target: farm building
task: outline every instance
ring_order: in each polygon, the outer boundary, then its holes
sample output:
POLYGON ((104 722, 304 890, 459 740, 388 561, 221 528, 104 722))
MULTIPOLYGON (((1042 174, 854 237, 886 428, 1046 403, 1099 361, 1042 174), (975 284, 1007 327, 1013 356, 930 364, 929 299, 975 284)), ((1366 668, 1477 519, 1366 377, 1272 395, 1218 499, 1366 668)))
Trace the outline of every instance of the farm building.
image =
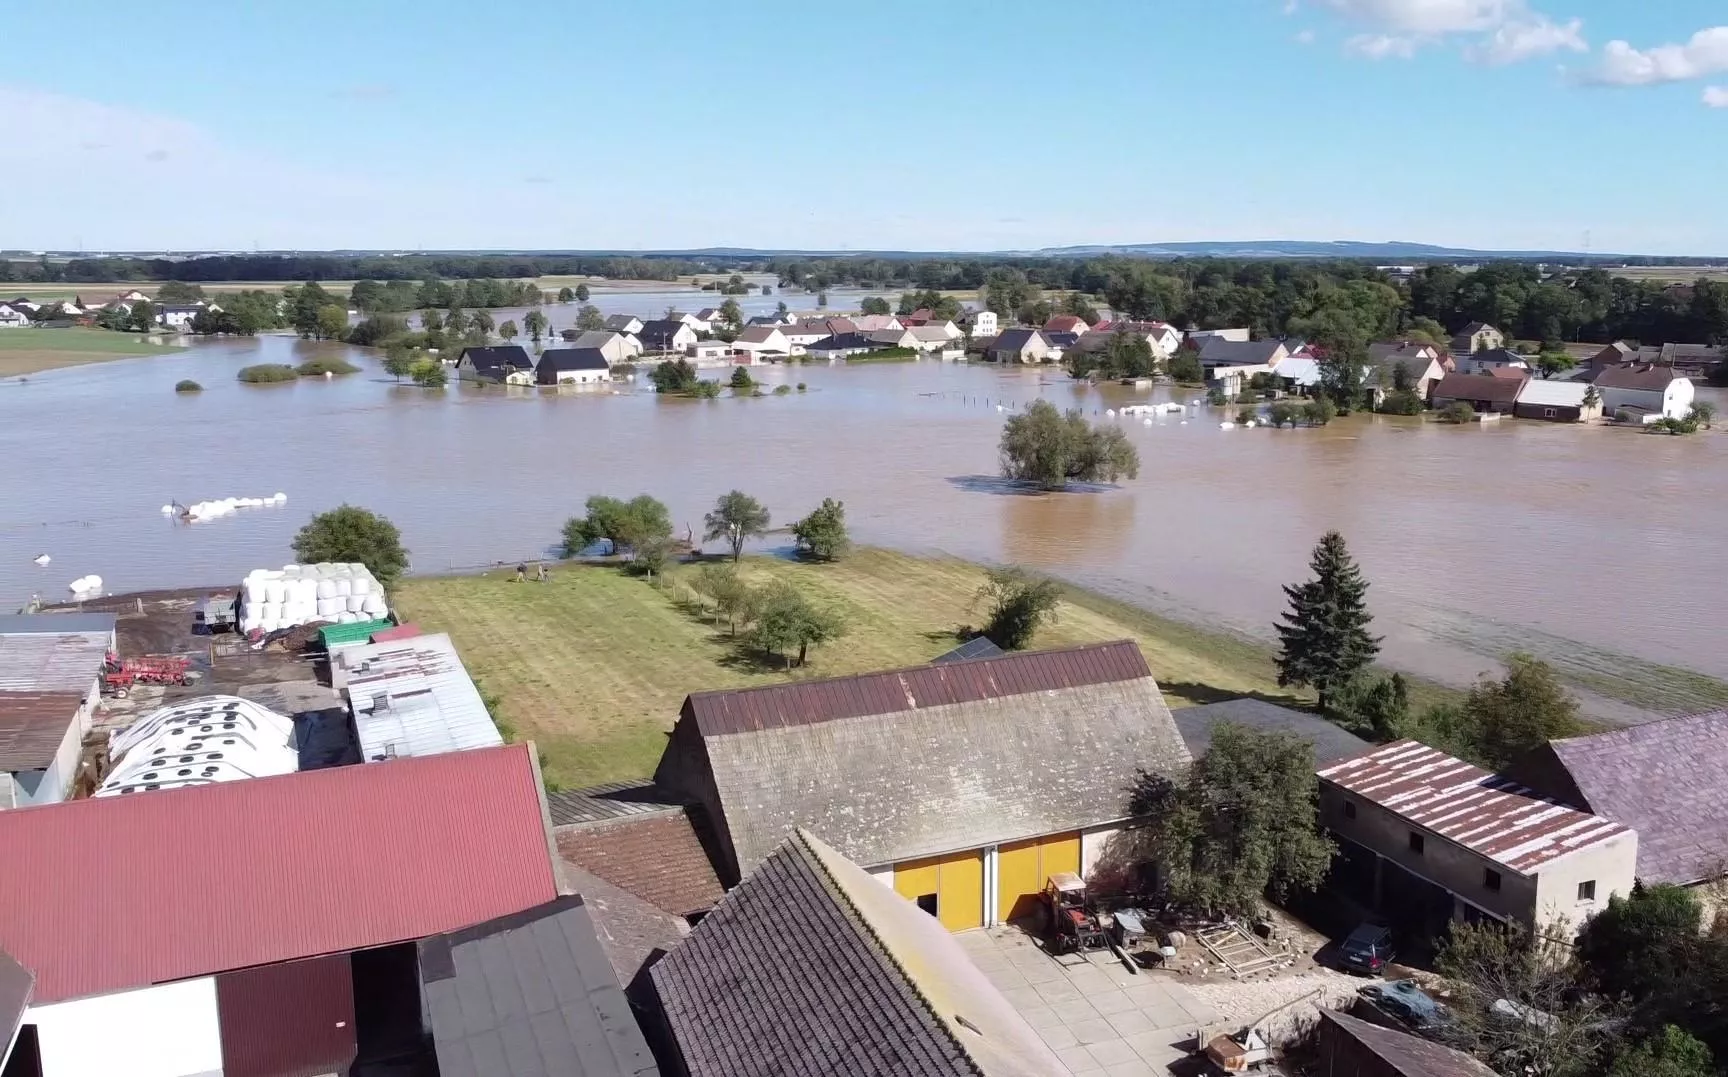
POLYGON ((584 347, 548 349, 541 357, 536 369, 536 381, 542 386, 561 385, 597 385, 610 381, 610 365, 604 352, 600 348, 584 347))
POLYGON ((107 655, 116 648, 115 617, 110 614, 38 614, 0 616, 0 809, 61 802, 70 796, 78 775, 83 739, 93 725, 107 655))
POLYGON ((465 348, 457 362, 457 375, 459 380, 482 382, 500 382, 508 384, 532 384, 534 373, 533 361, 524 348, 516 345, 465 348))
POLYGON ((1591 386, 1583 381, 1538 379, 1526 380, 1515 401, 1513 413, 1516 417, 1557 422, 1577 422, 1600 417, 1601 413, 1600 397, 1591 397, 1591 386))
POLYGON ((367 762, 493 747, 504 741, 447 634, 438 633, 342 648, 331 660, 331 685, 348 701, 362 760, 367 762))
POLYGON ((734 882, 754 869, 795 829, 803 826, 955 931, 1019 918, 1031 910, 1049 874, 1090 870, 1110 838, 1133 816, 1132 793, 1147 772, 1180 777, 1190 760, 1166 704, 1136 644, 1124 641, 748 689, 696 693, 687 698, 656 773, 656 786, 700 807, 713 826, 720 877, 734 882))

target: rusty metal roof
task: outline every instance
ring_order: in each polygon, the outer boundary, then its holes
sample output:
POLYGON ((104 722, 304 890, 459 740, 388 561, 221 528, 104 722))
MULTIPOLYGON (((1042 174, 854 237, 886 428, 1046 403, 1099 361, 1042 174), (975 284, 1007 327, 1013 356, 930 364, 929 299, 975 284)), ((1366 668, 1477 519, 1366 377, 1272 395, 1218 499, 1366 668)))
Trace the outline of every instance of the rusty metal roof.
POLYGON ((47 769, 51 764, 84 701, 84 696, 75 692, 22 692, 0 691, 0 773, 47 769))
POLYGON ((93 632, 64 632, 59 634, 37 633, 0 634, 0 691, 59 692, 64 691, 89 692, 101 672, 112 638, 111 633, 93 632))
POLYGON ((753 688, 695 693, 686 698, 683 714, 693 718, 704 737, 813 724, 846 718, 911 711, 923 708, 1147 678, 1152 674, 1135 642, 1125 640, 1063 649, 1013 654, 965 662, 918 666, 895 670, 753 688))
POLYGON ((1319 769, 1319 778, 1520 874, 1529 875, 1554 859, 1632 831, 1623 825, 1549 800, 1524 786, 1412 740, 1401 740, 1319 769))

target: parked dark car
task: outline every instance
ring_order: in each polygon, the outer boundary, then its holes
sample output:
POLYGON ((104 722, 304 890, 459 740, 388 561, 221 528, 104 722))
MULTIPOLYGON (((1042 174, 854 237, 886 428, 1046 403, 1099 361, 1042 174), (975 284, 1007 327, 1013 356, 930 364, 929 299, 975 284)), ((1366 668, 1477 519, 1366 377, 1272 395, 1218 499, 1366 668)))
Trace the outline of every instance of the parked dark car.
POLYGON ((1365 923, 1353 930, 1339 946, 1340 961, 1346 970, 1372 976, 1381 975, 1396 956, 1391 930, 1383 926, 1365 923))

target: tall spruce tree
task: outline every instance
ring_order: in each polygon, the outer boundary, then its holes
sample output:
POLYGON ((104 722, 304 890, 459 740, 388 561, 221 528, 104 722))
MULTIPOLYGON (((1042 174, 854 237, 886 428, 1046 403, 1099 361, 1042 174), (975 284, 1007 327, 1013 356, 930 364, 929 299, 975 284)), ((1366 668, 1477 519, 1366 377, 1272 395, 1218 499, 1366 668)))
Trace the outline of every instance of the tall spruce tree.
POLYGON ((1367 633, 1372 619, 1365 602, 1367 583, 1350 554, 1341 533, 1329 531, 1315 547, 1310 563, 1316 578, 1284 588, 1291 604, 1277 628, 1282 647, 1278 660, 1280 686, 1315 687, 1322 713, 1327 713, 1336 693, 1371 664, 1378 652, 1380 639, 1367 633))

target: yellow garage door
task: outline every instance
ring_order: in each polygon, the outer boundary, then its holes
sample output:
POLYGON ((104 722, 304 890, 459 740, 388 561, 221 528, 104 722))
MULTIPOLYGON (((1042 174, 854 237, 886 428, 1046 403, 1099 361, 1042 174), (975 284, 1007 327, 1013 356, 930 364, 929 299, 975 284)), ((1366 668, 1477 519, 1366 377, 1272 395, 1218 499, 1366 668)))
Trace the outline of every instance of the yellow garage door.
POLYGON ((998 853, 998 896, 997 919, 1004 922, 1020 919, 1036 912, 1045 882, 1051 875, 1064 872, 1078 873, 1080 868, 1080 834, 1069 833, 1000 846, 998 853))
POLYGON ((981 926, 983 921, 983 864, 981 852, 972 852, 937 858, 899 863, 894 866, 894 887, 896 891, 937 917, 948 930, 957 931, 981 926))

